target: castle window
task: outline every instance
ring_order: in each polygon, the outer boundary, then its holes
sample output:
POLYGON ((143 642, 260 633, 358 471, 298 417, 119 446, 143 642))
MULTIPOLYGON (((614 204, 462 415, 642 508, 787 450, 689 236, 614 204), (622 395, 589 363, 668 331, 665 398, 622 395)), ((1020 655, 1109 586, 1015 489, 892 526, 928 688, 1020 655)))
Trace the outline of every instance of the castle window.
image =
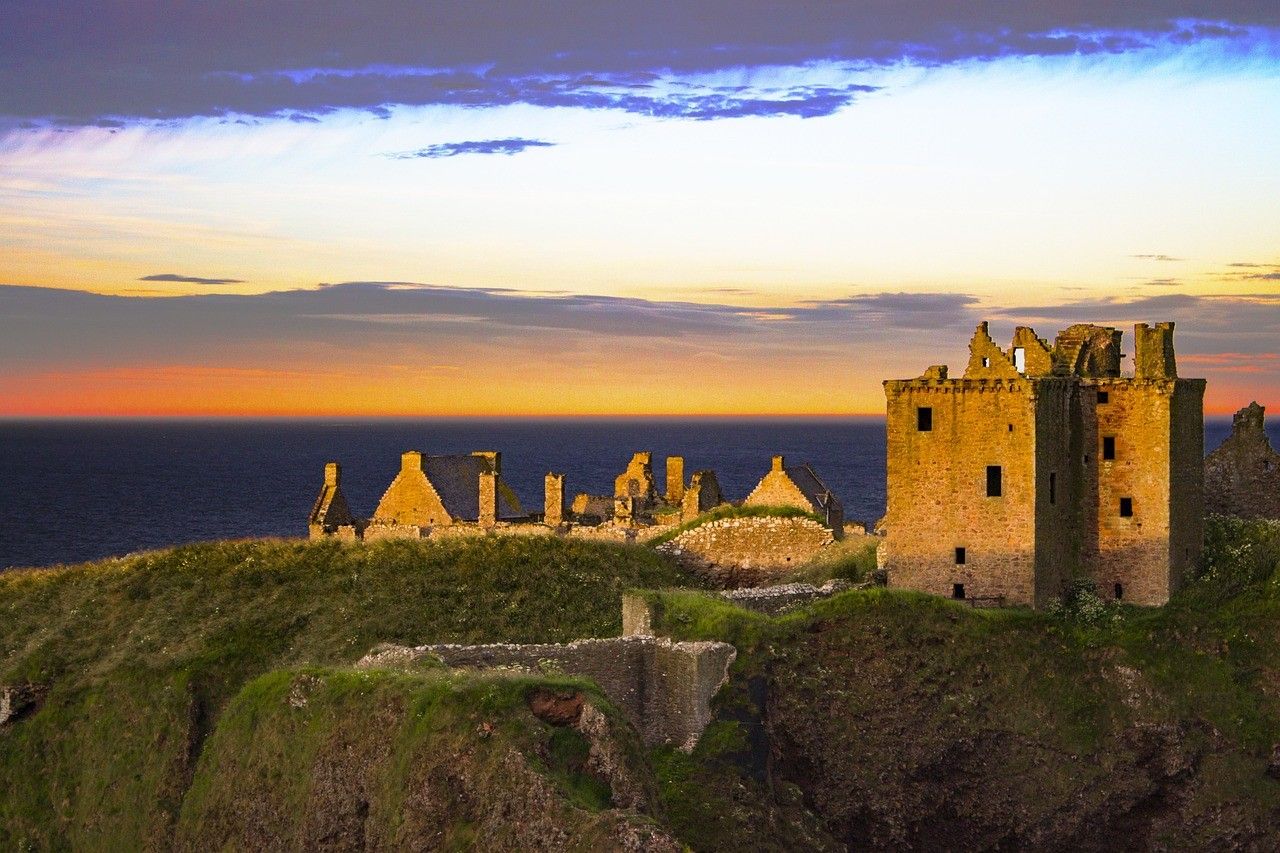
POLYGON ((1026 352, 1024 347, 1015 347, 1013 351, 1015 369, 1020 373, 1025 373, 1026 367, 1026 352))
POLYGON ((1008 432, 1011 433, 1014 431, 1014 427, 1012 423, 1008 424, 1008 432))
POLYGON ((990 357, 983 357, 981 361, 983 368, 990 367, 990 357))
POLYGON ((964 584, 957 583, 953 585, 952 598, 958 600, 962 600, 966 597, 964 584))
POLYGON ((1115 445, 1115 436, 1103 436, 1102 457, 1105 460, 1113 460, 1116 458, 1115 445))
POLYGON ((1107 404, 1109 401, 1109 392, 1105 391, 1097 391, 1097 404, 1107 404))
POLYGON ((1270 460, 1263 460, 1263 470, 1269 472, 1272 468, 1272 464, 1270 460))
POLYGON ((1123 599, 1124 589, 1121 583, 1118 582, 1114 584, 1114 596, 1117 601, 1123 599))
POLYGON ((966 547, 955 547, 955 565, 966 565, 966 547))
POLYGON ((923 432, 932 430, 933 419, 931 407, 917 407, 917 430, 923 432))
POLYGON ((1051 472, 1049 476, 1049 500, 1050 504, 1056 504, 1056 472, 1051 472))
POLYGON ((1000 497, 1002 494, 1002 470, 1000 466, 987 466, 986 471, 986 493, 988 497, 1000 497))
POLYGON ((1122 517, 1133 517, 1133 505, 1132 498, 1128 497, 1121 497, 1119 503, 1119 515, 1122 517))

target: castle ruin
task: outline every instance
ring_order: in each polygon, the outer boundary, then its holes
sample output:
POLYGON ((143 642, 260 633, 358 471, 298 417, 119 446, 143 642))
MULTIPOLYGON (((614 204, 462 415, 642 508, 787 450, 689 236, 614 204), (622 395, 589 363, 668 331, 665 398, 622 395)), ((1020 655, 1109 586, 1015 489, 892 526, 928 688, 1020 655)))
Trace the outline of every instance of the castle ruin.
POLYGON ((1029 327, 1017 327, 1009 350, 999 348, 982 322, 971 340, 969 362, 962 378, 949 378, 947 366, 932 366, 920 378, 886 381, 888 505, 879 560, 890 584, 952 597, 1041 606, 1060 596, 1066 581, 1088 577, 1105 596, 1141 604, 1166 602, 1199 557, 1203 536, 1203 380, 1177 377, 1172 323, 1136 324, 1134 375, 1122 376, 1121 331, 1083 323, 1060 332, 1051 347, 1029 327))
POLYGON ((1235 413, 1231 435, 1205 459, 1206 508, 1209 512, 1248 518, 1280 519, 1280 453, 1275 452, 1265 431, 1265 409, 1255 401, 1235 413))
MULTIPOLYGON (((623 472, 615 478, 613 495, 578 494, 567 506, 566 475, 552 472, 544 477, 543 513, 527 513, 502 477, 501 453, 481 450, 467 455, 429 456, 417 451, 405 451, 399 470, 369 519, 355 517, 341 488, 341 466, 336 462, 326 463, 323 485, 307 520, 311 539, 334 538, 345 541, 412 538, 491 531, 542 533, 634 540, 642 530, 652 536, 727 503, 713 470, 696 470, 685 483, 683 456, 668 456, 666 462, 665 491, 660 492, 653 471, 651 452, 636 452, 623 472)), ((775 470, 766 476, 745 503, 762 505, 770 500, 824 515, 838 537, 842 534, 843 516, 840 504, 808 465, 781 467, 783 457, 775 457, 775 470)))

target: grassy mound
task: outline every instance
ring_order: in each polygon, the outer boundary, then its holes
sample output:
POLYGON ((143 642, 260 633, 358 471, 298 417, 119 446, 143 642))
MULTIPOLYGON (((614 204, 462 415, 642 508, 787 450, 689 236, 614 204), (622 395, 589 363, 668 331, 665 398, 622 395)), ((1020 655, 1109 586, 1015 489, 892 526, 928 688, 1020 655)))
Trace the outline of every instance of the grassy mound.
POLYGON ((283 542, 212 543, 65 568, 0 573, 0 685, 47 685, 41 704, 28 718, 0 729, 0 777, 7 781, 0 803, 0 848, 21 846, 129 849, 167 846, 207 736, 216 729, 228 702, 249 680, 281 667, 349 664, 378 642, 559 641, 620 633, 620 594, 626 588, 666 586, 680 581, 672 565, 644 548, 543 538, 494 537, 440 542, 387 542, 364 546, 283 542))

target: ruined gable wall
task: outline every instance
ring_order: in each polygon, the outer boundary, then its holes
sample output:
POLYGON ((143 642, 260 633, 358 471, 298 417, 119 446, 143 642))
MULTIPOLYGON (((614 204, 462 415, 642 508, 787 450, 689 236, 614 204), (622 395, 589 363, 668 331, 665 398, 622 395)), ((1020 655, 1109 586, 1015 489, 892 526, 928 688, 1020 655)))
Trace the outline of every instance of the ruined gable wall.
POLYGON ((1013 364, 1011 355, 1006 353, 994 342, 989 333, 988 323, 984 321, 979 323, 969 346, 971 355, 963 378, 970 379, 1016 378, 1020 375, 1013 364))
POLYGON ((1031 398, 1031 380, 962 380, 894 380, 885 384, 887 400, 888 500, 887 533, 880 557, 890 586, 916 589, 951 597, 954 583, 964 583, 967 597, 1002 595, 1011 603, 1032 604, 1035 598, 1035 407, 1031 398), (986 497, 986 466, 1002 466, 1002 497, 986 497), (927 406, 933 409, 931 432, 917 431, 917 407, 927 406), (955 547, 966 548, 966 565, 955 565, 955 547))
POLYGON ((781 467, 780 461, 763 478, 743 502, 743 505, 756 506, 782 506, 793 507, 812 512, 818 510, 810 502, 781 467))
POLYGON ((657 493, 651 464, 652 454, 648 452, 636 452, 628 464, 626 470, 615 479, 614 497, 629 497, 638 498, 645 502, 646 506, 654 501, 657 493))
POLYGON ((427 479, 421 465, 421 454, 410 452, 402 455, 402 467, 382 497, 374 514, 371 526, 385 525, 426 527, 447 525, 453 522, 440 497, 427 479))
POLYGON ((1142 604, 1159 604, 1167 601, 1170 591, 1170 541, 1171 401, 1175 383, 1171 380, 1099 379, 1092 382, 1096 392, 1107 392, 1108 402, 1095 404, 1096 443, 1086 449, 1085 481, 1095 494, 1097 544, 1095 552, 1084 554, 1085 568, 1104 597, 1113 597, 1116 583, 1122 584, 1124 601, 1142 604), (1115 460, 1103 459, 1106 438, 1115 439, 1115 460), (1133 515, 1127 518, 1120 515, 1121 498, 1131 498, 1133 515))

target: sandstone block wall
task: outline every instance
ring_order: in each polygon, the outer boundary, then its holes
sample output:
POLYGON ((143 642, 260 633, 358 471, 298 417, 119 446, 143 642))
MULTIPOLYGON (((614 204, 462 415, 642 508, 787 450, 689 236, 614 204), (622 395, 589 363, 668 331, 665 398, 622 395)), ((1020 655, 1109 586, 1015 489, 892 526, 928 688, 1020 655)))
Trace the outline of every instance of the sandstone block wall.
POLYGON ((451 524, 452 520, 439 495, 426 477, 422 467, 422 454, 418 451, 409 451, 402 454, 401 468, 384 494, 375 511, 372 520, 372 525, 431 527, 451 524))
POLYGON ((961 380, 914 380, 886 382, 888 465, 886 529, 888 534, 881 553, 890 586, 912 588, 950 597, 961 584, 966 598, 1002 596, 1011 603, 1036 604, 1035 561, 1036 411, 1032 379, 965 379, 961 380), (987 466, 1000 467, 1001 496, 987 496, 987 466), (919 408, 931 409, 931 429, 919 430, 919 408), (964 548, 964 564, 957 563, 956 548, 964 548))
POLYGON ((429 645, 414 647, 384 645, 376 648, 356 665, 361 668, 406 666, 431 657, 451 667, 481 669, 512 668, 537 673, 559 672, 591 679, 630 720, 649 746, 674 745, 690 751, 711 718, 710 701, 725 681, 736 651, 730 644, 714 642, 676 642, 663 638, 633 636, 607 639, 587 639, 564 644, 429 645))
POLYGON ((659 546, 659 550, 674 556, 690 569, 708 575, 722 586, 743 586, 771 579, 801 566, 834 541, 831 530, 808 517, 743 517, 714 520, 700 525, 659 546))

